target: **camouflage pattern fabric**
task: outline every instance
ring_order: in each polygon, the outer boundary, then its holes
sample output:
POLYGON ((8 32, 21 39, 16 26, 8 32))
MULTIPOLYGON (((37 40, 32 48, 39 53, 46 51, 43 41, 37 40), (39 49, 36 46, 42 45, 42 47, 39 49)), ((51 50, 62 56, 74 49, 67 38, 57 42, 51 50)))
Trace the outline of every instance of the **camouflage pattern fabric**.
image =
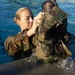
POLYGON ((14 36, 9 36, 4 43, 5 49, 8 54, 8 55, 12 56, 16 55, 14 54, 22 50, 25 51, 26 51, 32 48, 32 46, 30 46, 31 42, 30 40, 32 39, 30 38, 26 35, 27 31, 28 30, 25 30, 21 32, 20 33, 14 36))
MULTIPOLYGON (((67 28, 67 25, 65 24, 65 25, 61 24, 61 22, 64 22, 65 23, 65 21, 64 21, 67 18, 67 14, 61 10, 58 6, 53 7, 53 10, 51 12, 44 12, 45 14, 44 17, 42 18, 42 22, 39 28, 38 28, 38 38, 41 42, 44 42, 47 37, 45 37, 48 32, 50 36, 50 33, 52 33, 54 30, 58 30, 59 31, 59 27, 57 26, 57 23, 59 23, 61 27, 64 27, 64 29, 61 30, 62 33, 64 31, 65 32, 65 30, 67 30, 66 28, 67 28)), ((50 37, 48 35, 49 40, 52 39, 53 37, 51 38, 51 36, 50 37)), ((54 32, 55 33, 55 32, 54 32)), ((54 34, 55 35, 55 34, 54 34)))
POLYGON ((70 49, 66 47, 68 47, 68 41, 67 26, 67 17, 68 15, 57 6, 54 6, 52 10, 49 12, 44 12, 45 14, 43 18, 42 17, 42 22, 39 27, 37 32, 36 33, 35 37, 33 38, 33 42, 36 46, 36 53, 35 54, 38 59, 45 59, 43 60, 47 59, 51 59, 51 58, 55 60, 59 58, 65 58, 72 55, 72 53, 68 50, 70 49))

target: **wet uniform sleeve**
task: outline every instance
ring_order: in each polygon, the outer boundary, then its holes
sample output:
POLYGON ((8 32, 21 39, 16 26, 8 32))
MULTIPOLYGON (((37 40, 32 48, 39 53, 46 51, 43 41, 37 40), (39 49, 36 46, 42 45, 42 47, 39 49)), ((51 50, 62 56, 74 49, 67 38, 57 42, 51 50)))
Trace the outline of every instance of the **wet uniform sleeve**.
POLYGON ((14 54, 20 51, 20 50, 24 50, 25 51, 29 49, 29 38, 27 34, 26 35, 27 31, 26 30, 14 36, 10 36, 6 39, 4 43, 5 49, 8 54, 8 55, 12 56, 16 55, 14 54))

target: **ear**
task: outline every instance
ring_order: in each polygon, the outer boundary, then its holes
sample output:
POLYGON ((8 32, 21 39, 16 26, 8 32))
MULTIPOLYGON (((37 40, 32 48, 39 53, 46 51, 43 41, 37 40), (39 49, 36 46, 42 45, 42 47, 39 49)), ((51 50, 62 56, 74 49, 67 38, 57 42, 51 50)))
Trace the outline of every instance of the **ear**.
POLYGON ((16 22, 18 25, 22 25, 21 24, 20 20, 16 20, 16 22))

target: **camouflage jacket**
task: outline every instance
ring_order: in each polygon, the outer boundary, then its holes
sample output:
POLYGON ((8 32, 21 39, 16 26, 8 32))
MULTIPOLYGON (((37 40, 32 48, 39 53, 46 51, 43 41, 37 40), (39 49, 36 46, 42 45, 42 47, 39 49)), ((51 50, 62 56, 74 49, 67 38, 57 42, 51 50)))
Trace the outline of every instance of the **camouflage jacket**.
POLYGON ((38 58, 41 59, 46 59, 50 57, 58 57, 65 58, 72 55, 73 54, 69 51, 68 42, 67 27, 67 17, 68 15, 57 6, 55 6, 52 10, 51 12, 44 12, 45 14, 43 18, 42 17, 42 22, 39 27, 33 40, 33 42, 36 46, 36 53, 35 53, 38 58))
POLYGON ((5 49, 8 54, 8 55, 13 56, 18 52, 21 51, 26 51, 30 49, 32 49, 33 45, 32 44, 32 37, 29 38, 26 33, 27 33, 27 30, 25 30, 21 32, 16 35, 12 36, 10 36, 6 39, 4 43, 5 49))

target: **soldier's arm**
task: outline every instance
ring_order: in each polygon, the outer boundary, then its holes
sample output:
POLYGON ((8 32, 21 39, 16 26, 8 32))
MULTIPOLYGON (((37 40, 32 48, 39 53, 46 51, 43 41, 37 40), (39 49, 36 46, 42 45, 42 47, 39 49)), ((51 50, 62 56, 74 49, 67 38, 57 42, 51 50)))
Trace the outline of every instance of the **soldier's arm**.
POLYGON ((28 50, 29 48, 29 38, 27 34, 27 31, 25 31, 27 30, 23 31, 20 33, 14 36, 10 36, 6 39, 4 43, 5 49, 8 54, 8 55, 12 56, 16 55, 14 54, 21 50, 28 50))

